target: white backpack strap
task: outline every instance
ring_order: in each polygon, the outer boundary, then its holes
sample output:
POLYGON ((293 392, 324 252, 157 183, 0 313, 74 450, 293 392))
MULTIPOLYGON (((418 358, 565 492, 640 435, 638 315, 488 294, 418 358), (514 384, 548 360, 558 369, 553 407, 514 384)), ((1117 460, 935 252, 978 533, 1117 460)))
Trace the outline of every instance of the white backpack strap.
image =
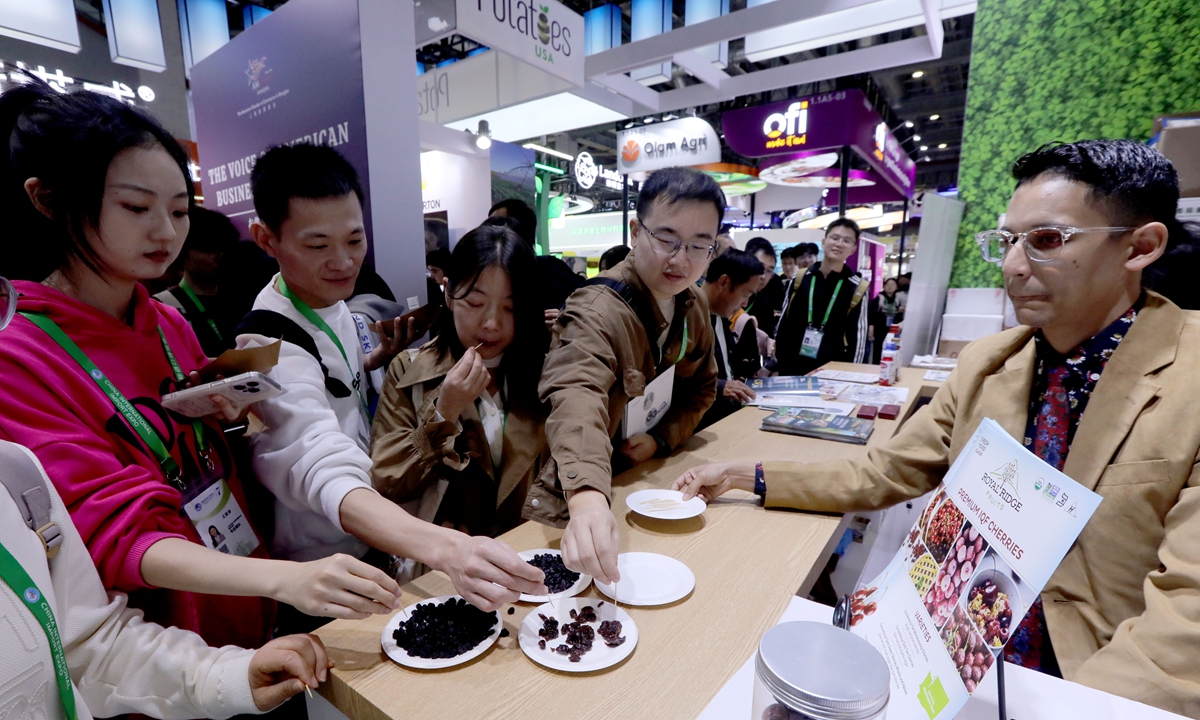
POLYGON ((16 504, 27 526, 38 535, 49 559, 55 557, 62 542, 62 534, 58 526, 51 520, 50 513, 51 504, 50 495, 40 468, 18 446, 7 443, 0 443, 0 484, 4 485, 16 504))

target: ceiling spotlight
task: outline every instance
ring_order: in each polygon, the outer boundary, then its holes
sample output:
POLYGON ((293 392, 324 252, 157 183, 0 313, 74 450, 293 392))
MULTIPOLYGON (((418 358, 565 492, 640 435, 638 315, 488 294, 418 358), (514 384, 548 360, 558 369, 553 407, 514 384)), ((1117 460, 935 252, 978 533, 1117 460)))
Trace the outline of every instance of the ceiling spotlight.
POLYGON ((928 146, 924 145, 920 145, 919 150, 923 152, 928 150, 928 146))
POLYGON ((920 142, 922 138, 921 137, 920 135, 914 135, 912 139, 917 142, 920 142))
POLYGON ((938 145, 938 149, 945 149, 948 147, 947 143, 941 143, 938 145))
POLYGON ((662 117, 663 121, 669 121, 677 119, 678 116, 672 113, 667 114, 662 117))
POLYGON ((928 118, 932 121, 936 121, 940 119, 940 114, 933 114, 928 118))
POLYGON ((904 125, 906 128, 910 128, 914 127, 914 123, 911 121, 905 121, 904 125))
POLYGON ((629 129, 635 126, 635 122, 633 121, 629 121, 631 122, 627 122, 624 126, 625 129, 629 129))
POLYGON ((918 79, 924 76, 924 71, 918 70, 912 73, 912 78, 917 79, 918 79))
POLYGON ((480 120, 478 124, 478 129, 474 141, 477 148, 484 150, 489 149, 492 143, 490 135, 489 123, 485 120, 480 120))
POLYGON ((648 117, 643 119, 643 123, 646 124, 650 124, 656 121, 656 118, 652 117, 648 117))

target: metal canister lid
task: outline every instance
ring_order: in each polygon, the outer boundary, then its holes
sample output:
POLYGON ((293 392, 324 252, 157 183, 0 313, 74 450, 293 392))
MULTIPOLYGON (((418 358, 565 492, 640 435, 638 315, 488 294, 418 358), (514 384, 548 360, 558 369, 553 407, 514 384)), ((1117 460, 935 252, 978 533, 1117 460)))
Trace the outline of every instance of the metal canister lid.
POLYGON ((766 632, 761 640, 756 658, 756 675, 774 697, 794 710, 820 720, 863 720, 875 716, 886 707, 890 694, 890 672, 882 655, 864 638, 826 623, 806 622, 789 622, 777 625, 766 632))

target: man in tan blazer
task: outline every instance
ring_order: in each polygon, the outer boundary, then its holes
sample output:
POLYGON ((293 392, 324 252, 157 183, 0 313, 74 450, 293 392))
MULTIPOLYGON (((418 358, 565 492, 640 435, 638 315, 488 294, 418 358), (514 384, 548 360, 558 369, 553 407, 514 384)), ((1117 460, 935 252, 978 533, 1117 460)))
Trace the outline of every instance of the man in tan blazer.
POLYGON ((957 368, 927 408, 915 413, 891 440, 871 449, 863 460, 815 464, 739 462, 702 466, 686 472, 674 485, 686 494, 712 498, 734 488, 762 493, 766 507, 845 511, 880 508, 919 496, 935 487, 984 417, 992 418, 1034 452, 1104 498, 1096 512, 1041 594, 1042 671, 1060 670, 1064 678, 1192 717, 1200 717, 1200 416, 1200 314, 1184 311, 1158 294, 1141 290, 1141 274, 1183 230, 1173 217, 1179 191, 1175 172, 1163 156, 1143 145, 1124 141, 1092 141, 1043 147, 1014 165, 1017 186, 1000 231, 979 234, 985 257, 1002 262, 1006 286, 1022 326, 977 341, 961 353, 957 368))

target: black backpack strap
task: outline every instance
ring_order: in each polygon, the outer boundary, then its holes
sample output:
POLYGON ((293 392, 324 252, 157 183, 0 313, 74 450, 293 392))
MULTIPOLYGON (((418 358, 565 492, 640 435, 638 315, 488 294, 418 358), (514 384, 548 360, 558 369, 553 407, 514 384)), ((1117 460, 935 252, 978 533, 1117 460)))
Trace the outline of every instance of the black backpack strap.
POLYGON ((310 334, 294 321, 279 313, 267 310, 253 310, 242 319, 236 328, 235 335, 254 334, 277 339, 296 345, 312 356, 320 366, 324 379, 325 386, 330 395, 336 398, 349 397, 353 392, 340 380, 330 377, 328 369, 323 362, 315 341, 310 334))
POLYGON ((50 494, 40 469, 18 446, 7 443, 0 443, 0 484, 4 485, 13 499, 27 526, 38 535, 42 542, 48 559, 55 557, 62 542, 61 530, 50 518, 51 503, 50 494))

